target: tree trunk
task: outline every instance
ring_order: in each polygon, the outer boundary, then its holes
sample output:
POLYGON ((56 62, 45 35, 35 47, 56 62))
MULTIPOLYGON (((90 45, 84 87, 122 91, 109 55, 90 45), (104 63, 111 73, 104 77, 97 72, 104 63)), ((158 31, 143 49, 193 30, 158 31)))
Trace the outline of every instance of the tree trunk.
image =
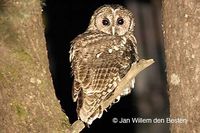
POLYGON ((169 87, 170 105, 170 114, 171 118, 183 118, 187 119, 187 124, 183 123, 177 123, 171 124, 171 131, 174 133, 196 133, 200 131, 200 89, 200 42, 200 2, 196 0, 185 0, 187 1, 179 0, 164 0, 163 5, 164 32, 165 42, 165 49, 167 69, 167 74, 169 87))
POLYGON ((55 95, 48 67, 47 51, 46 48, 44 34, 44 30, 42 22, 42 11, 39 0, 0 0, 0 122, 0 133, 14 133, 20 132, 24 133, 33 132, 67 132, 68 120, 63 112, 55 95))

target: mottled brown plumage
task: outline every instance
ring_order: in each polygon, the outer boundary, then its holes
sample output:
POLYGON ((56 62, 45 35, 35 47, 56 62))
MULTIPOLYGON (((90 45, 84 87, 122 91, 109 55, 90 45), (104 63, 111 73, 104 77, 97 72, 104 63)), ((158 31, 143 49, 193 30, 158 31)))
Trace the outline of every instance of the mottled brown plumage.
MULTIPOLYGON (((74 77, 74 81, 72 90, 73 98, 74 103, 77 101, 77 109, 78 117, 84 122, 90 125, 96 118, 100 118, 103 112, 100 105, 103 102, 111 96, 119 82, 123 78, 130 68, 132 63, 136 62, 138 58, 136 46, 136 40, 133 34, 134 22, 132 13, 126 9, 121 6, 117 5, 113 6, 105 5, 96 10, 93 16, 92 16, 90 24, 87 30, 82 34, 76 37, 72 42, 70 53, 70 59, 72 66, 72 70, 74 77)), ((131 82, 124 91, 123 95, 127 95, 131 90, 131 82)), ((132 88, 134 84, 133 82, 132 88)))

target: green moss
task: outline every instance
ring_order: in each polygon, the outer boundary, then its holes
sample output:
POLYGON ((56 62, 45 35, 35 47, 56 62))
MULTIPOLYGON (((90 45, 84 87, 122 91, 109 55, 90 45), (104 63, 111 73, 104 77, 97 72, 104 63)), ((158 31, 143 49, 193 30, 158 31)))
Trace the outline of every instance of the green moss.
POLYGON ((15 101, 15 103, 14 101, 11 105, 13 111, 14 109, 14 111, 18 117, 23 118, 27 117, 28 116, 28 112, 27 111, 23 106, 23 105, 20 104, 15 101))
POLYGON ((4 40, 7 45, 5 46, 10 47, 11 47, 11 48, 16 46, 16 42, 18 41, 18 35, 13 27, 12 23, 10 22, 8 18, 5 17, 0 23, 0 31, 3 35, 5 37, 4 40))
POLYGON ((24 50, 22 49, 20 49, 14 52, 14 56, 18 59, 22 61, 28 61, 28 62, 32 59, 30 55, 24 50))
POLYGON ((2 73, 0 71, 0 79, 1 81, 4 77, 2 73))
POLYGON ((6 9, 8 1, 7 3, 6 0, 0 0, 0 15, 1 17, 4 13, 6 9))
POLYGON ((69 128, 70 126, 70 125, 69 121, 67 117, 63 112, 63 117, 61 121, 61 124, 62 128, 67 128, 65 127, 69 128))
MULTIPOLYGON (((10 80, 9 78, 8 82, 12 82, 15 81, 15 83, 17 79, 18 81, 19 77, 19 73, 16 71, 18 70, 17 66, 13 66, 12 64, 6 64, 6 65, 2 70, 4 74, 10 77, 10 80)), ((2 76, 4 76, 3 74, 2 76)))
POLYGON ((25 108, 21 107, 23 106, 17 105, 15 106, 16 110, 16 114, 20 117, 23 117, 27 116, 27 112, 26 112, 25 108))

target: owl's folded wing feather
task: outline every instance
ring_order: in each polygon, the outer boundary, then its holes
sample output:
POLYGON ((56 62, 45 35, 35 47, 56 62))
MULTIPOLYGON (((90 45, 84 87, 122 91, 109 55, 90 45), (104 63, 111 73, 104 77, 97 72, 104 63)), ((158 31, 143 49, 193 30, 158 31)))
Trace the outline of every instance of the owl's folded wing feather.
POLYGON ((71 43, 71 47, 69 53, 70 53, 70 57, 69 59, 71 63, 72 71, 73 76, 74 74, 74 81, 72 91, 72 97, 74 102, 77 101, 78 96, 82 87, 88 84, 88 77, 86 79, 86 76, 88 76, 90 77, 90 71, 87 70, 91 69, 87 67, 89 59, 90 60, 92 59, 88 53, 89 50, 90 52, 90 48, 88 46, 88 42, 92 43, 93 45, 101 37, 106 35, 104 34, 101 35, 100 34, 94 35, 92 35, 89 33, 86 32, 76 37, 71 43), (90 40, 94 40, 92 39, 96 38, 96 40, 90 42, 90 40), (99 38, 99 35, 101 36, 99 38), (87 43, 87 48, 86 46, 87 43))
MULTIPOLYGON (((69 53, 70 54, 69 61, 71 62, 72 74, 73 75, 75 76, 77 71, 74 70, 78 69, 75 67, 78 65, 77 62, 78 58, 77 60, 78 53, 81 51, 77 48, 81 45, 81 40, 79 36, 75 38, 71 43, 71 47, 69 53)), ((81 89, 80 83, 77 81, 76 82, 76 78, 74 78, 74 80, 72 90, 72 98, 74 102, 76 102, 81 89)))

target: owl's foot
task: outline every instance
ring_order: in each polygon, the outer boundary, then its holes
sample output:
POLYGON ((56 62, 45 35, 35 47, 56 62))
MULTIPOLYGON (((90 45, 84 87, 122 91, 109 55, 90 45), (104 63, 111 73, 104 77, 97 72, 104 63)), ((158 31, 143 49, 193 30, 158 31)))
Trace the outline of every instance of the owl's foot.
POLYGON ((120 101, 121 96, 119 96, 114 100, 113 104, 114 104, 120 101))

